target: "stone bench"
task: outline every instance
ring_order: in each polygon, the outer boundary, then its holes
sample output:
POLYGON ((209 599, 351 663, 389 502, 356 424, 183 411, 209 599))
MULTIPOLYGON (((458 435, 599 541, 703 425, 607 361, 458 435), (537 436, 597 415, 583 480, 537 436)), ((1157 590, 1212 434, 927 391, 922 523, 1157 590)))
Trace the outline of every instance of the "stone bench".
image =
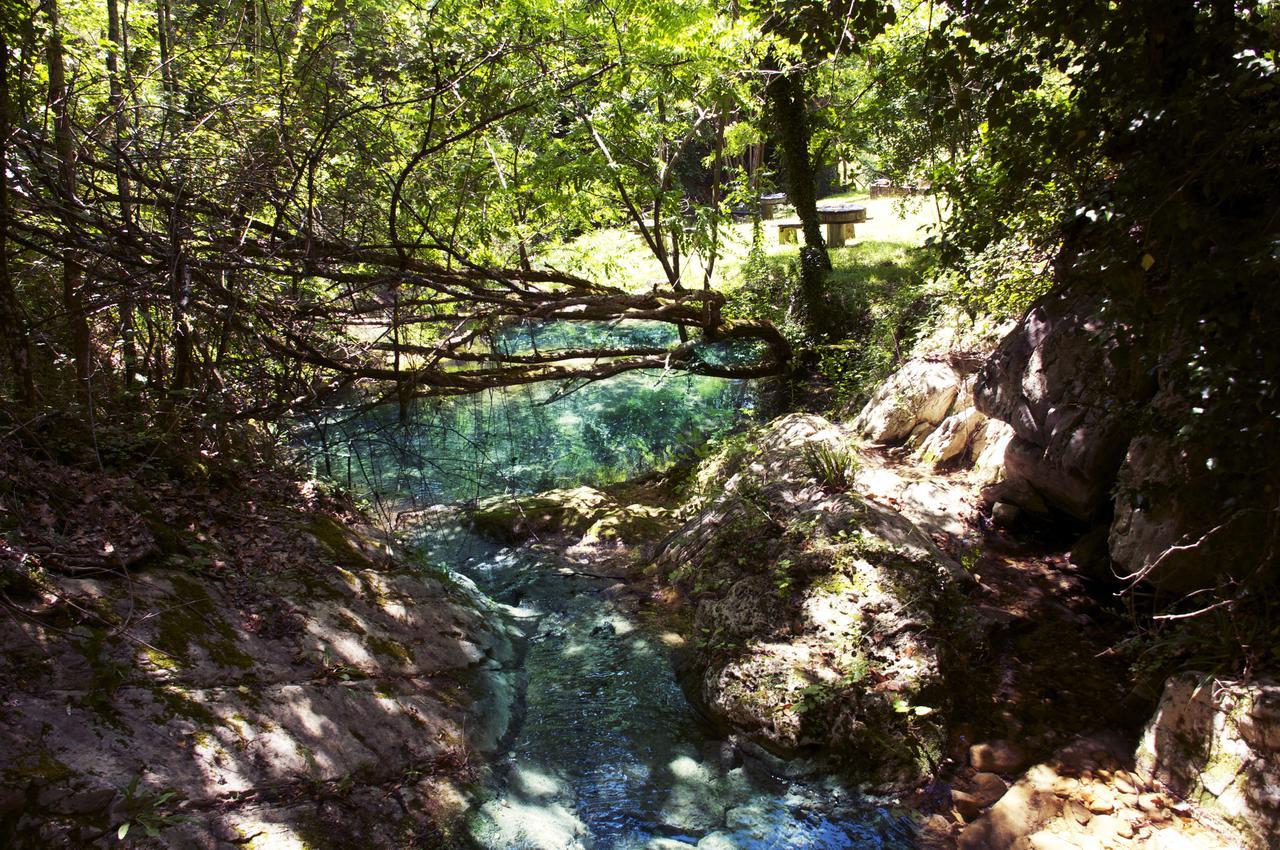
MULTIPOLYGON (((818 220, 826 226, 826 241, 830 247, 842 247, 846 241, 855 238, 855 224, 867 221, 867 211, 865 206, 845 203, 824 205, 818 208, 818 220)), ((778 229, 778 240, 780 244, 798 244, 802 223, 797 219, 787 219, 776 222, 778 229)))

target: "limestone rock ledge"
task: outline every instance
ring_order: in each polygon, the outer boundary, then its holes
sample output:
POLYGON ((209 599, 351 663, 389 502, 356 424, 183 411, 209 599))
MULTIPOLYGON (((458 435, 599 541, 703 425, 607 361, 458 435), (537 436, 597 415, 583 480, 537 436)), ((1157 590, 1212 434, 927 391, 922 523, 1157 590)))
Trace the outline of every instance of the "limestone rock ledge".
POLYGON ((1183 674, 1167 682, 1157 712, 1147 725, 1137 753, 1137 768, 1175 794, 1192 802, 1239 832, 1250 850, 1280 846, 1280 684, 1271 681, 1248 683, 1220 680, 1195 674, 1183 674))
POLYGON ((507 734, 519 689, 516 634, 495 607, 458 575, 409 564, 389 553, 386 543, 324 517, 298 516, 296 535, 313 536, 318 562, 229 580, 205 571, 151 567, 79 578, 44 574, 35 604, 0 621, 0 680, 5 684, 0 713, 0 842, 9 847, 114 847, 121 827, 140 846, 195 848, 392 848, 417 839, 442 848, 452 846, 445 825, 464 807, 459 781, 477 755, 495 750, 507 734))
POLYGON ((666 541, 653 566, 661 578, 685 592, 694 610, 691 646, 684 661, 692 695, 716 719, 779 754, 790 756, 818 750, 836 754, 840 765, 881 790, 906 786, 928 774, 940 751, 949 697, 944 675, 950 658, 970 637, 956 629, 966 574, 938 550, 930 538, 898 512, 852 492, 854 478, 830 474, 839 467, 857 464, 843 430, 818 416, 792 415, 780 419, 707 461, 698 477, 698 512, 666 541))

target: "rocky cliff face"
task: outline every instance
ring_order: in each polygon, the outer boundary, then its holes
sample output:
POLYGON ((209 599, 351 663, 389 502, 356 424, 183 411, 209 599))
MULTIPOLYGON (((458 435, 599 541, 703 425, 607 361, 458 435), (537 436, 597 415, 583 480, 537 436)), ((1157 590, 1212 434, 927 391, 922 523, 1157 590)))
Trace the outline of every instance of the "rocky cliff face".
POLYGON ((1137 769, 1176 795, 1192 801, 1236 831, 1251 850, 1262 850, 1280 845, 1280 697, 1280 685, 1272 681, 1248 682, 1224 680, 1197 674, 1183 674, 1166 684, 1157 712, 1147 724, 1137 754, 1137 769))
POLYGON ((1012 426, 1015 435, 1005 454, 1008 476, 1026 481, 1048 504, 1085 523, 1108 511, 1111 485, 1139 423, 1135 414, 1154 394, 1155 385, 1134 339, 1110 332, 1097 314, 1099 294, 1086 291, 1050 294, 1035 304, 979 370, 975 393, 977 409, 1012 426))
POLYGON ((1011 502, 1038 512, 1047 507, 1087 528, 1106 528, 1110 560, 1097 572, 1121 579, 1145 579, 1177 594, 1214 587, 1221 582, 1256 576, 1275 562, 1277 490, 1270 484, 1277 458, 1272 417, 1266 412, 1275 396, 1265 364, 1274 345, 1242 333, 1237 352, 1229 340, 1213 339, 1221 348, 1207 355, 1204 321, 1144 297, 1117 309, 1113 295, 1099 286, 1081 285, 1051 293, 1037 301, 979 371, 975 392, 977 409, 1012 426, 1015 435, 1003 456, 1008 481, 991 492, 988 500, 1011 502))

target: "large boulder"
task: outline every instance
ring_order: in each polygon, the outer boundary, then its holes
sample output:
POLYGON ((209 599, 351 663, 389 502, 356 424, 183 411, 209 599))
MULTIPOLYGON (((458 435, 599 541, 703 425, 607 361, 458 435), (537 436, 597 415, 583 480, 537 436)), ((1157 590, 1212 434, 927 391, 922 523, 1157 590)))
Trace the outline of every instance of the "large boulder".
POLYGON ((917 458, 926 463, 945 464, 968 454, 975 435, 989 419, 973 407, 965 407, 945 419, 935 430, 925 437, 916 453, 917 458))
POLYGON ((996 419, 987 418, 976 430, 970 440, 969 450, 972 461, 972 468, 975 478, 982 483, 996 482, 1005 476, 1005 457, 1008 447, 1014 436, 1013 428, 1006 423, 996 419))
MULTIPOLYGON (((1178 434, 1166 427, 1134 437, 1118 474, 1115 489, 1115 514, 1110 526, 1109 547, 1116 575, 1131 580, 1139 576, 1166 590, 1184 594, 1217 586, 1224 577, 1245 579, 1274 561, 1274 537, 1267 524, 1276 522, 1267 501, 1274 503, 1275 495, 1235 474, 1225 473, 1221 467, 1232 460, 1222 453, 1231 449, 1203 436, 1178 434)), ((1178 420, 1178 409, 1184 406, 1173 393, 1162 389, 1150 406, 1165 422, 1178 420)), ((1263 470, 1267 462, 1259 456, 1256 461, 1263 470)))
POLYGON ((961 389, 962 376, 946 362, 919 359, 909 361, 900 368, 883 384, 866 404, 853 422, 853 429, 867 440, 878 443, 896 443, 905 440, 926 426, 931 430, 947 417, 961 389))
POLYGON ((1050 505, 1080 520, 1090 521, 1108 508, 1110 489, 1139 422, 1133 413, 1155 393, 1155 381, 1135 339, 1117 331, 1101 314, 1105 298, 1089 287, 1055 291, 1037 301, 981 368, 975 392, 977 409, 1012 426, 1015 435, 1006 450, 1007 473, 1028 482, 1050 505))
POLYGON ((1280 847, 1280 684, 1272 681, 1241 682, 1188 673, 1171 679, 1166 685, 1156 713, 1146 726, 1137 756, 1138 770, 1178 795, 1191 800, 1238 831, 1251 850, 1280 847))
POLYGON ((970 579, 915 526, 898 512, 846 492, 850 479, 823 476, 841 458, 851 467, 854 457, 842 431, 820 417, 792 415, 771 423, 732 458, 713 459, 719 493, 667 541, 655 564, 661 575, 691 595, 695 609, 692 646, 685 661, 692 694, 713 717, 779 754, 791 755, 810 750, 832 752, 874 786, 887 788, 909 783, 927 775, 942 743, 942 721, 949 707, 944 675, 952 652, 959 651, 969 637, 953 633, 962 588, 970 579))
POLYGON ((621 503, 608 494, 587 486, 552 490, 533 494, 495 497, 481 501, 469 514, 469 521, 477 531, 504 542, 516 542, 545 535, 571 535, 588 544, 613 543, 637 543, 655 540, 670 532, 676 526, 667 509, 651 505, 621 503))

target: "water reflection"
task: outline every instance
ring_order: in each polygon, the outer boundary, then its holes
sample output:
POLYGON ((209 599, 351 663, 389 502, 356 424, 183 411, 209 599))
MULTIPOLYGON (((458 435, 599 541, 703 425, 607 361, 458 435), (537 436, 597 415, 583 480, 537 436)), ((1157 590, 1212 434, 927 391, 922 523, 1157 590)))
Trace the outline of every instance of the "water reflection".
MULTIPOLYGON (((337 405, 305 424, 305 448, 317 473, 380 500, 413 507, 470 500, 495 494, 620 481, 665 465, 678 455, 738 426, 754 409, 755 390, 750 382, 646 370, 583 385, 530 385, 460 397, 413 400, 403 421, 399 404, 385 404, 369 409, 337 405)), ((493 346, 512 354, 578 349, 604 345, 641 346, 671 344, 675 331, 663 323, 631 322, 620 325, 557 323, 509 327, 494 335, 493 346)), ((705 358, 716 361, 754 355, 718 344, 706 346, 705 358)))
MULTIPOLYGON (((889 812, 861 803, 833 781, 789 779, 710 734, 684 697, 672 673, 669 652, 681 639, 633 616, 601 594, 608 582, 539 563, 527 552, 499 547, 475 536, 442 513, 429 513, 417 533, 427 559, 459 573, 505 607, 506 614, 529 633, 527 716, 494 785, 473 812, 472 832, 482 846, 495 850, 802 850, 911 847, 909 823, 889 812)), ((419 402, 403 424, 397 407, 386 406, 354 415, 341 409, 314 423, 309 442, 318 471, 372 497, 404 506, 458 502, 499 493, 620 480, 649 470, 737 425, 752 406, 754 390, 743 382, 679 375, 634 373, 582 387, 526 387, 472 397, 419 402)), ((506 329, 492 343, 511 353, 581 348, 607 341, 630 345, 668 344, 671 328, 638 323, 631 326, 545 325, 506 329)), ((738 355, 708 346, 707 359, 738 355)))

